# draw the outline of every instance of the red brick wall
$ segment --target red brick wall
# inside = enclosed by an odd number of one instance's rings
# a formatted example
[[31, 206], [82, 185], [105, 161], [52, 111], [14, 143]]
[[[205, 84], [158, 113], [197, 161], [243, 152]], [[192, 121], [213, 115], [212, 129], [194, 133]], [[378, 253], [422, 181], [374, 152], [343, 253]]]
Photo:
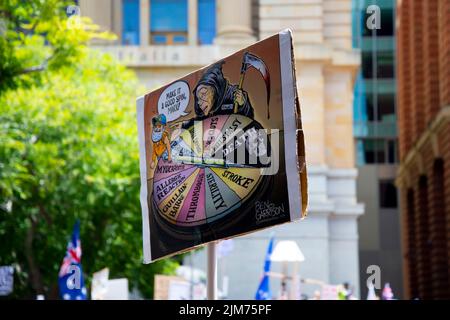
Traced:
[[[402, 172], [399, 178], [400, 182], [403, 242], [406, 292], [408, 298], [418, 297], [424, 299], [450, 299], [450, 122], [448, 118], [432, 132], [425, 133], [441, 111], [450, 105], [450, 0], [403, 1], [397, 7], [398, 28], [397, 33], [397, 58], [398, 104], [400, 155]], [[412, 160], [406, 164], [405, 161], [410, 153]], [[418, 146], [419, 140], [426, 141]]]
[[441, 298], [446, 298], [447, 287], [449, 282], [448, 273], [448, 259], [447, 255], [448, 251], [445, 205], [441, 205], [445, 202], [445, 189], [444, 185], [445, 181], [444, 175], [445, 171], [443, 159], [439, 159], [434, 162], [432, 175], [430, 181], [429, 203], [430, 219], [429, 223], [430, 227], [431, 255], [431, 281], [433, 296]]
[[411, 3], [412, 10], [411, 11], [411, 19], [410, 46], [409, 48], [411, 56], [411, 64], [409, 68], [411, 80], [411, 93], [410, 91], [413, 119], [412, 126], [413, 130], [412, 135], [415, 142], [419, 136], [423, 132], [424, 126], [424, 119], [426, 110], [424, 100], [424, 90], [425, 88], [423, 44], [426, 31], [424, 28], [423, 19], [423, 5], [424, 1], [407, 1]]
[[408, 150], [411, 146], [411, 126], [412, 120], [411, 99], [410, 95], [411, 89], [411, 78], [409, 69], [411, 65], [411, 60], [409, 48], [410, 34], [410, 6], [408, 2], [404, 2], [402, 6], [397, 9], [397, 23], [401, 27], [397, 29], [397, 35], [396, 39], [397, 45], [397, 68], [398, 90], [397, 94], [398, 104], [398, 111], [397, 109], [399, 128], [399, 143], [400, 159], [403, 159], [406, 155]]
[[432, 121], [433, 116], [438, 113], [440, 109], [439, 92], [439, 56], [438, 9], [438, 0], [428, 0], [423, 2], [423, 16], [425, 35], [423, 38], [423, 54], [424, 76], [424, 101], [426, 110], [425, 111], [425, 122], [426, 124]]
[[438, 16], [439, 26], [439, 53], [440, 83], [440, 105], [443, 106], [450, 105], [450, 1], [446, 0], [439, 0]]
[[420, 0], [418, 1], [402, 1], [397, 11], [397, 16], [399, 27], [397, 31], [397, 67], [398, 89], [398, 108], [400, 151], [400, 159], [404, 159], [409, 150], [419, 138], [427, 126], [434, 118], [441, 108], [450, 104], [450, 0]]
[[418, 297], [418, 275], [416, 247], [417, 242], [416, 238], [415, 213], [415, 193], [413, 187], [400, 193], [401, 197], [401, 206], [406, 214], [402, 214], [402, 233], [403, 255], [404, 276], [405, 296], [409, 298]]
[[[444, 193], [445, 200], [442, 204], [445, 208], [446, 221], [447, 253], [447, 265], [448, 279], [450, 279], [450, 123], [447, 123], [444, 129], [440, 133], [438, 140], [439, 140], [439, 145], [442, 155], [444, 162], [444, 183], [445, 195]], [[447, 298], [450, 299], [450, 295], [447, 291]], [[447, 289], [450, 287], [449, 283]]]
[[417, 264], [418, 272], [418, 291], [420, 299], [431, 299], [432, 295], [431, 290], [431, 262], [429, 238], [429, 219], [428, 184], [428, 180], [426, 176], [420, 176], [417, 182], [415, 204], [416, 209], [414, 219], [415, 217], [416, 235], [417, 239], [416, 244]]
[[408, 298], [420, 297], [422, 299], [450, 299], [450, 191], [450, 122], [446, 123], [436, 137], [439, 157], [436, 153], [431, 142], [422, 146], [419, 150], [420, 158], [408, 170], [409, 175], [408, 183], [401, 186], [402, 232], [403, 249], [404, 253], [406, 294]]

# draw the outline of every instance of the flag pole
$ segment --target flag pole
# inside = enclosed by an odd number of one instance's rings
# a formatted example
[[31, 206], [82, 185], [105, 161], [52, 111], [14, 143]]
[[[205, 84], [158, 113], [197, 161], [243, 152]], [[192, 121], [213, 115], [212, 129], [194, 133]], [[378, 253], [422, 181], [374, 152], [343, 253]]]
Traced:
[[217, 300], [217, 265], [216, 246], [216, 242], [214, 241], [207, 244], [207, 300]]

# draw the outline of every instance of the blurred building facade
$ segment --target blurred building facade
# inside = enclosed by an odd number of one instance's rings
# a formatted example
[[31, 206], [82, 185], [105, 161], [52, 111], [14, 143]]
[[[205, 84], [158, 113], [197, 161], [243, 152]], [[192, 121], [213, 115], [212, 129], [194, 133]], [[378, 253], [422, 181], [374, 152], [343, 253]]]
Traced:
[[404, 1], [397, 1], [397, 39], [399, 127], [400, 145], [400, 165], [397, 181], [401, 191], [403, 243], [404, 252], [403, 259], [405, 270], [405, 288], [407, 298], [434, 299], [450, 299], [450, 143], [450, 0]]
[[[300, 266], [300, 277], [314, 279], [333, 284], [350, 283], [354, 288], [354, 295], [359, 296], [358, 217], [364, 213], [364, 206], [356, 200], [357, 176], [352, 128], [353, 115], [354, 83], [360, 63], [360, 54], [352, 45], [352, 0], [252, 0], [229, 0], [225, 1], [203, 0], [80, 0], [81, 14], [90, 17], [105, 30], [110, 30], [118, 35], [118, 41], [113, 44], [97, 45], [103, 50], [110, 53], [135, 71], [143, 84], [151, 90], [206, 65], [285, 28], [292, 28], [294, 36], [298, 86], [301, 101], [307, 153], [309, 188], [309, 216], [303, 221], [274, 228], [235, 239], [233, 251], [219, 262], [219, 287], [221, 277], [227, 274], [229, 281], [227, 297], [237, 299], [253, 299], [263, 270], [264, 257], [271, 232], [275, 231], [276, 240], [296, 240], [306, 259]], [[195, 267], [206, 268], [205, 250], [201, 250], [192, 261]], [[320, 287], [304, 284], [300, 290], [310, 296]], [[271, 284], [275, 297], [279, 291], [279, 281], [275, 280]], [[273, 263], [274, 271], [281, 270], [281, 266]]]
[[[402, 268], [400, 230], [400, 214], [398, 196], [395, 181], [398, 164], [398, 151], [396, 102], [395, 45], [395, 0], [353, 0], [353, 46], [361, 50], [361, 68], [355, 84], [354, 117], [354, 128], [356, 159], [359, 174], [357, 181], [357, 199], [365, 204], [366, 212], [359, 220], [358, 224], [360, 236], [359, 247], [361, 290], [362, 296], [367, 296], [367, 288], [365, 284], [368, 275], [367, 268], [373, 265], [379, 266], [381, 271], [381, 279], [383, 283], [389, 282], [397, 298], [403, 298]], [[380, 29], [369, 29], [367, 25], [370, 16], [377, 13], [367, 10], [371, 5], [375, 5], [380, 9], [379, 14]]]

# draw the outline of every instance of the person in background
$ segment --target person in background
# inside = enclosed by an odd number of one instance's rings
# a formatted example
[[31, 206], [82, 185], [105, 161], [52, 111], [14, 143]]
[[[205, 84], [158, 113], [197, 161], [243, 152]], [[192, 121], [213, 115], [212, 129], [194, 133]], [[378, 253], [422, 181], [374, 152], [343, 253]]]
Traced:
[[308, 300], [321, 300], [321, 292], [319, 290], [315, 290], [312, 298]]
[[286, 279], [283, 279], [281, 285], [281, 289], [280, 294], [278, 300], [287, 300], [289, 299], [288, 295]]
[[338, 291], [338, 299], [341, 300], [353, 300], [357, 299], [353, 296], [353, 292], [354, 290], [352, 286], [351, 288], [348, 282], [343, 283], [345, 284], [339, 286]]

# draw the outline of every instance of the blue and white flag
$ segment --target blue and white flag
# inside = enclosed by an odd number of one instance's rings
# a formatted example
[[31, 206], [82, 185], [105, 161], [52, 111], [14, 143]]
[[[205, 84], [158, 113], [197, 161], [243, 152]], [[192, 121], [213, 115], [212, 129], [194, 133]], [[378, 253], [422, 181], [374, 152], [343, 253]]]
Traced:
[[268, 247], [265, 259], [264, 268], [264, 274], [262, 278], [255, 297], [256, 300], [270, 300], [272, 296], [270, 289], [269, 281], [269, 277], [268, 273], [270, 272], [271, 262], [270, 258], [273, 250], [273, 247], [274, 237], [271, 237]]
[[59, 289], [61, 298], [65, 300], [87, 300], [87, 292], [84, 283], [81, 261], [81, 257], [82, 253], [80, 237], [80, 223], [77, 221], [74, 228], [71, 240], [68, 242], [66, 254], [63, 260], [59, 273]]

